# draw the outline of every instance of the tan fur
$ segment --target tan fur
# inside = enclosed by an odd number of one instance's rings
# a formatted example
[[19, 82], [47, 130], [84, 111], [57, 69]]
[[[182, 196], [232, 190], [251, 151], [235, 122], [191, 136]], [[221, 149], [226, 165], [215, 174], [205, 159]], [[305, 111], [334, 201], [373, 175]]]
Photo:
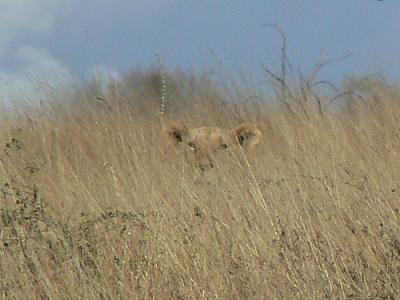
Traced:
[[231, 146], [238, 145], [244, 148], [254, 148], [259, 144], [262, 134], [261, 132], [254, 123], [243, 123], [230, 130], [216, 127], [202, 127], [191, 129], [181, 122], [171, 121], [166, 126], [166, 130], [168, 134], [176, 144], [182, 143], [187, 145], [194, 153], [195, 158], [202, 169], [213, 166], [212, 157], [219, 149], [225, 149]]

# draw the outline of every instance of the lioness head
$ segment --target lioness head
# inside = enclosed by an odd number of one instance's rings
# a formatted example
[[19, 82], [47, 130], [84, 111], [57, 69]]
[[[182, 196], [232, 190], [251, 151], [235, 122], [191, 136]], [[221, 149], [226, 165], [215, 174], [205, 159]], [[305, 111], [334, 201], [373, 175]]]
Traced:
[[215, 152], [221, 149], [226, 149], [231, 146], [238, 145], [244, 148], [253, 148], [259, 144], [261, 137], [261, 132], [254, 123], [243, 123], [231, 129], [223, 129], [216, 127], [202, 127], [191, 129], [181, 122], [170, 122], [167, 126], [167, 133], [174, 142], [178, 144], [182, 143], [188, 146], [194, 153], [195, 158], [202, 170], [208, 167], [213, 167], [212, 157]]

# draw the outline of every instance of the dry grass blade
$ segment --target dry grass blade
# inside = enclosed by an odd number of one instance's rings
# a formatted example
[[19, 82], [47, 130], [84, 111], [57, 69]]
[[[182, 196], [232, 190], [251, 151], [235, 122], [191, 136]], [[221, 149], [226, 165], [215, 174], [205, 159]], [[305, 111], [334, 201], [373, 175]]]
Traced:
[[[400, 88], [386, 81], [374, 78], [352, 78], [342, 87], [332, 87], [336, 96], [317, 94], [322, 100], [335, 101], [335, 110], [326, 110], [321, 118], [316, 101], [303, 101], [310, 95], [306, 88], [301, 92], [290, 86], [292, 97], [278, 96], [273, 102], [246, 87], [245, 91], [228, 91], [236, 100], [229, 103], [222, 102], [228, 95], [206, 75], [196, 75], [183, 72], [168, 73], [168, 113], [194, 128], [208, 124], [227, 129], [242, 121], [255, 120], [262, 135], [258, 147], [245, 150], [240, 147], [249, 132], [239, 134], [238, 145], [213, 153], [214, 168], [202, 172], [192, 158], [190, 150], [170, 142], [159, 124], [160, 98], [160, 78], [158, 69], [134, 71], [118, 82], [118, 94], [111, 90], [100, 93], [98, 84], [58, 93], [65, 101], [43, 103], [39, 110], [26, 106], [12, 114], [1, 113], [0, 197], [0, 295], [7, 299], [71, 299], [399, 299], [400, 283], [400, 122]], [[310, 88], [330, 83], [311, 81]], [[289, 83], [281, 75], [282, 87]]]

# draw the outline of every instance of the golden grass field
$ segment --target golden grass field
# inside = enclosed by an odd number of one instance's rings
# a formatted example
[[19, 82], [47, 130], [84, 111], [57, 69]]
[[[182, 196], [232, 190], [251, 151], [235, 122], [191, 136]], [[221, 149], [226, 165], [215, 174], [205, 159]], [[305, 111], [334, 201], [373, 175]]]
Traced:
[[[110, 84], [105, 92], [94, 82], [65, 91], [49, 91], [46, 102], [17, 105], [13, 113], [3, 112], [0, 119], [0, 189], [0, 296], [6, 299], [400, 299], [400, 88], [383, 79], [368, 77], [346, 81], [342, 96], [334, 99], [323, 91], [312, 92], [293, 86], [290, 94], [264, 95], [238, 82], [233, 90], [217, 88], [208, 75], [170, 74], [165, 117], [182, 120], [190, 127], [213, 125], [229, 128], [243, 121], [256, 122], [263, 133], [261, 144], [252, 152], [236, 148], [216, 153], [214, 168], [201, 172], [184, 146], [175, 147], [161, 129], [159, 110], [159, 79], [154, 71], [139, 70], [126, 75], [123, 82]], [[330, 105], [319, 111], [316, 99]]]

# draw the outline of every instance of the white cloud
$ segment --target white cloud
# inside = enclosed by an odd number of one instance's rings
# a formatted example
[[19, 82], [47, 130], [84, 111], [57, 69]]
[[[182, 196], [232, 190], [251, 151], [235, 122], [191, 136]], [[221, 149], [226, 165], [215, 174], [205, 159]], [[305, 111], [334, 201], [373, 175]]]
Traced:
[[16, 56], [24, 62], [24, 67], [17, 72], [10, 72], [0, 71], [0, 96], [4, 103], [15, 102], [15, 101], [30, 102], [40, 101], [55, 93], [62, 88], [68, 87], [68, 85], [73, 83], [72, 77], [67, 69], [57, 60], [44, 50], [30, 47], [24, 47], [17, 50]]
[[[56, 88], [69, 77], [68, 71], [64, 68], [60, 62], [44, 49], [33, 47], [28, 42], [24, 43], [23, 37], [29, 36], [34, 38], [37, 37], [49, 36], [57, 16], [65, 11], [73, 1], [51, 0], [0, 0], [0, 62], [8, 62], [9, 67], [11, 62], [11, 70], [6, 71], [1, 69], [0, 63], [0, 95], [5, 103], [13, 99], [30, 99], [34, 100], [40, 98], [45, 90], [44, 84], [51, 88]], [[12, 68], [18, 65], [18, 70]]]
[[10, 45], [17, 36], [22, 33], [27, 33], [50, 34], [54, 19], [57, 13], [62, 7], [62, 0], [0, 0], [0, 56], [4, 55], [9, 48]]
[[[135, 13], [134, 19], [137, 25], [148, 24], [148, 20], [156, 17], [162, 12], [167, 12], [177, 0], [125, 0], [113, 2], [108, 0], [89, 0], [85, 1], [69, 0], [0, 0], [0, 101], [10, 102], [14, 100], [29, 102], [45, 99], [47, 94], [56, 93], [58, 88], [66, 88], [74, 81], [67, 68], [43, 47], [32, 44], [28, 41], [38, 41], [46, 37], [51, 38], [54, 26], [59, 16], [64, 16], [70, 12], [84, 11], [88, 13], [90, 18], [97, 17], [98, 13], [108, 14], [112, 12], [116, 18], [123, 12], [131, 11]], [[110, 81], [118, 81], [120, 76], [115, 70], [104, 65], [99, 64], [89, 69], [89, 75], [101, 84], [105, 91]], [[7, 65], [7, 69], [1, 68]], [[76, 16], [72, 12], [71, 16]]]
[[109, 93], [110, 83], [115, 83], [120, 82], [122, 77], [120, 73], [114, 68], [104, 65], [99, 65], [99, 64], [90, 68], [88, 73], [89, 77], [94, 79], [100, 87], [101, 91], [104, 95]]

